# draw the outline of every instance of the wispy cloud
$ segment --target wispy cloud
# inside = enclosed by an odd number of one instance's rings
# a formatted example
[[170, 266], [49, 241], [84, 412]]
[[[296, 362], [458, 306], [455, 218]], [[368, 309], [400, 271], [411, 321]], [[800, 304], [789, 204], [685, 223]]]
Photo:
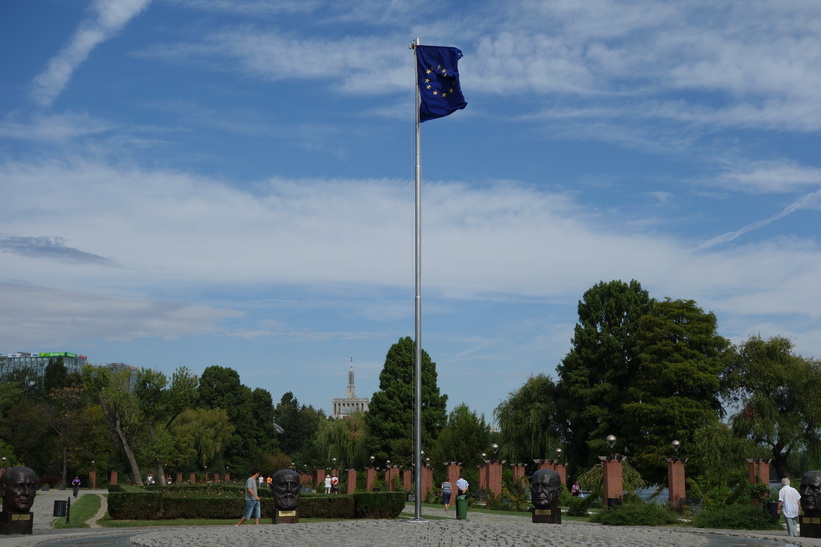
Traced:
[[84, 262], [108, 265], [114, 264], [109, 259], [65, 245], [63, 238], [53, 237], [11, 236], [0, 234], [0, 252], [12, 253], [22, 256], [37, 258], [45, 258], [77, 262]]
[[50, 106], [68, 84], [75, 70], [86, 60], [93, 49], [101, 43], [112, 38], [134, 17], [147, 7], [151, 0], [96, 0], [91, 9], [91, 16], [82, 22], [66, 46], [51, 59], [45, 71], [36, 76], [32, 83], [32, 98], [36, 104], [46, 107]]
[[781, 219], [797, 211], [805, 209], [818, 209], [821, 204], [821, 189], [803, 196], [773, 216], [748, 224], [738, 229], [707, 240], [696, 248], [696, 252], [706, 249], [732, 241], [743, 235]]

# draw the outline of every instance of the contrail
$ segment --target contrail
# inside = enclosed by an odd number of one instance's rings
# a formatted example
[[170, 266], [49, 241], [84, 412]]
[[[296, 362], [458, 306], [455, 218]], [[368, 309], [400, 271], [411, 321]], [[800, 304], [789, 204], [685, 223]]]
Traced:
[[32, 100], [41, 106], [49, 107], [66, 86], [74, 72], [88, 57], [91, 51], [99, 44], [113, 37], [134, 17], [147, 7], [151, 0], [96, 0], [92, 9], [93, 13], [91, 17], [81, 22], [68, 44], [50, 60], [47, 69], [33, 79]]
[[786, 216], [796, 211], [810, 207], [821, 198], [821, 188], [800, 198], [785, 208], [780, 212], [768, 218], [747, 225], [735, 231], [725, 233], [709, 240], [703, 243], [694, 250], [698, 251], [710, 248], [731, 241], [755, 229], [765, 226]]

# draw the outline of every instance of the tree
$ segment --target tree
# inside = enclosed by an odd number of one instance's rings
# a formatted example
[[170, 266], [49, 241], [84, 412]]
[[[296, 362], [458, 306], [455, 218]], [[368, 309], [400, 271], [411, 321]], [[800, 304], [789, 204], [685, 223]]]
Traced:
[[179, 459], [180, 452], [185, 453], [187, 448], [174, 440], [169, 431], [170, 424], [181, 412], [190, 407], [196, 399], [197, 380], [186, 367], [180, 367], [174, 373], [171, 386], [168, 386], [168, 379], [163, 373], [149, 369], [143, 369], [138, 373], [134, 393], [146, 422], [151, 442], [145, 445], [143, 452], [153, 465], [160, 484], [166, 485], [166, 474], [163, 464]]
[[274, 409], [273, 421], [284, 430], [278, 434], [279, 444], [281, 450], [292, 457], [303, 452], [305, 448], [312, 441], [318, 430], [320, 422], [324, 417], [322, 412], [316, 410], [311, 406], [300, 405], [298, 400], [290, 390], [284, 394]]
[[[409, 336], [401, 339], [388, 350], [383, 369], [380, 374], [380, 389], [372, 397], [366, 417], [369, 433], [368, 449], [381, 461], [388, 459], [408, 465], [414, 460], [413, 453], [414, 407], [415, 392], [414, 373], [414, 342]], [[422, 443], [429, 451], [446, 421], [446, 410], [447, 395], [440, 395], [437, 383], [436, 365], [423, 349], [421, 366], [422, 374]]]
[[273, 405], [269, 392], [266, 396], [261, 393], [254, 394], [250, 388], [241, 384], [239, 375], [234, 369], [217, 366], [211, 366], [206, 368], [200, 378], [198, 391], [200, 404], [206, 408], [214, 409], [221, 408], [225, 410], [234, 429], [234, 434], [224, 446], [223, 452], [217, 455], [216, 466], [221, 469], [224, 465], [228, 465], [233, 473], [245, 473], [257, 464], [259, 454], [266, 451], [272, 451], [276, 443], [273, 426]]
[[790, 477], [789, 464], [790, 456], [799, 449], [804, 449], [817, 457], [820, 448], [821, 421], [821, 365], [818, 361], [794, 355], [792, 342], [783, 337], [775, 337], [765, 340], [756, 335], [734, 348], [728, 360], [722, 379], [723, 392], [738, 409], [731, 417], [731, 423], [736, 434], [747, 436], [757, 443], [769, 447], [776, 472], [782, 477]]
[[130, 384], [132, 371], [127, 368], [113, 370], [103, 367], [94, 367], [87, 365], [83, 371], [83, 383], [87, 389], [94, 393], [99, 402], [109, 427], [109, 432], [115, 445], [122, 449], [129, 471], [129, 476], [133, 484], [142, 486], [142, 481], [140, 469], [133, 446], [145, 423], [137, 398], [130, 390]]
[[730, 343], [718, 334], [715, 314], [703, 312], [692, 300], [668, 300], [653, 301], [648, 312], [640, 318], [635, 349], [638, 356], [638, 365], [633, 382], [629, 389], [629, 400], [622, 407], [625, 420], [622, 432], [626, 444], [631, 447], [631, 460], [638, 471], [652, 483], [662, 483], [666, 476], [663, 463], [671, 454], [670, 444], [673, 439], [680, 440], [685, 448], [693, 445], [695, 431], [719, 421], [722, 410], [719, 395], [719, 376], [722, 370], [724, 355]]
[[633, 382], [638, 366], [635, 344], [640, 319], [649, 309], [652, 300], [637, 280], [628, 284], [621, 281], [601, 282], [585, 292], [578, 306], [579, 321], [575, 327], [571, 350], [557, 367], [559, 378], [557, 389], [560, 396], [559, 404], [569, 461], [585, 469], [597, 462], [596, 455], [605, 449], [604, 438], [611, 433], [619, 437], [625, 429], [624, 417], [620, 409], [630, 400], [629, 389]]
[[464, 403], [455, 407], [453, 411], [448, 415], [447, 423], [442, 430], [431, 453], [433, 461], [437, 464], [448, 461], [460, 461], [464, 469], [472, 469], [481, 465], [483, 461], [481, 454], [489, 451], [490, 439], [490, 429], [483, 416], [479, 417], [475, 412], [470, 411], [469, 407]]
[[234, 426], [231, 424], [225, 409], [218, 408], [214, 409], [188, 409], [179, 414], [172, 424], [172, 430], [176, 436], [190, 439], [197, 456], [197, 461], [202, 468], [206, 467], [220, 454], [234, 432]]
[[71, 454], [79, 449], [78, 441], [84, 431], [87, 431], [91, 424], [87, 421], [83, 410], [85, 406], [83, 399], [83, 390], [79, 388], [62, 387], [52, 389], [43, 402], [42, 411], [49, 425], [56, 436], [56, 445], [59, 450], [61, 484], [67, 484], [68, 465], [70, 460], [78, 460]]
[[501, 457], [514, 462], [522, 462], [534, 459], [550, 459], [560, 444], [558, 437], [557, 401], [559, 397], [555, 383], [547, 375], [540, 374], [529, 378], [523, 386], [509, 395], [493, 412], [499, 426], [500, 432]]

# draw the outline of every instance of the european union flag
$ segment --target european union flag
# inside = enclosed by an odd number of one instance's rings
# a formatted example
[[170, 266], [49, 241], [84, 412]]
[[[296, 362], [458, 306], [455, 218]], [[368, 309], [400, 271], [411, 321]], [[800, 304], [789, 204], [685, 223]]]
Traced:
[[461, 90], [457, 65], [458, 61], [463, 55], [459, 49], [452, 47], [426, 46], [416, 45], [416, 49], [418, 80], [421, 101], [419, 114], [421, 122], [446, 116], [457, 110], [465, 108], [467, 104]]

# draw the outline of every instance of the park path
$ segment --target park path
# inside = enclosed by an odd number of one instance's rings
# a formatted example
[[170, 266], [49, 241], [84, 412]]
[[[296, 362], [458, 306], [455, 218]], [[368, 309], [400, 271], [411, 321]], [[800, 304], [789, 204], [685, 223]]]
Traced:
[[108, 507], [107, 504], [107, 495], [101, 494], [96, 494], [101, 500], [101, 504], [100, 508], [96, 514], [88, 520], [86, 522], [90, 528], [101, 528], [97, 521], [105, 516]]

